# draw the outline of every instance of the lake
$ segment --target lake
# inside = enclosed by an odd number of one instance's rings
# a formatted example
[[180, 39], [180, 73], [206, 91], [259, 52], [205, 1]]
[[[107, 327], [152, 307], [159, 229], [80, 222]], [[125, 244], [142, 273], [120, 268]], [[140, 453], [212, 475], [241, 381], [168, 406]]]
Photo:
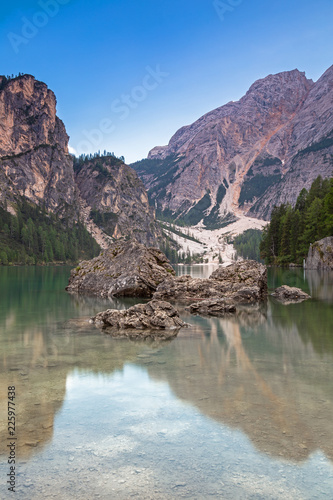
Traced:
[[[333, 499], [333, 275], [301, 270], [269, 269], [269, 289], [285, 284], [299, 287], [312, 295], [312, 300], [300, 304], [282, 305], [270, 297], [266, 306], [258, 307], [254, 313], [225, 318], [205, 318], [190, 315], [181, 307], [181, 317], [191, 325], [171, 341], [135, 341], [111, 338], [89, 323], [87, 318], [106, 308], [123, 308], [133, 304], [135, 300], [111, 300], [69, 295], [64, 291], [69, 275], [70, 267], [0, 267], [0, 361], [1, 383], [0, 427], [1, 441], [0, 498], [41, 499], [178, 499]], [[15, 386], [16, 431], [16, 494], [7, 491], [8, 462], [7, 386]], [[177, 273], [207, 276], [213, 270], [207, 266], [180, 266]]]

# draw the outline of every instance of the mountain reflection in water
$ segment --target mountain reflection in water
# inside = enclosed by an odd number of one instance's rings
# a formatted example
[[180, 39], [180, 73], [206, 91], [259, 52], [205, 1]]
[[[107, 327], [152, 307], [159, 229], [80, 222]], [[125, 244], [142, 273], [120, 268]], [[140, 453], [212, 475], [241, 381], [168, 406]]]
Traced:
[[270, 270], [270, 287], [280, 286], [281, 282], [299, 286], [313, 295], [314, 299], [302, 303], [285, 306], [269, 298], [267, 305], [255, 308], [250, 315], [246, 309], [235, 317], [209, 318], [190, 315], [181, 307], [181, 317], [192, 326], [180, 332], [177, 338], [169, 342], [139, 342], [113, 339], [87, 322], [90, 316], [107, 307], [126, 308], [134, 301], [107, 300], [90, 297], [70, 296], [63, 291], [67, 274], [65, 268], [23, 268], [24, 279], [18, 268], [0, 272], [1, 295], [0, 314], [0, 372], [1, 376], [0, 403], [0, 454], [6, 455], [7, 426], [6, 421], [7, 386], [16, 385], [19, 416], [17, 421], [18, 453], [19, 460], [29, 460], [52, 443], [56, 415], [60, 413], [66, 398], [66, 382], [74, 371], [85, 374], [108, 376], [122, 371], [128, 365], [140, 367], [148, 373], [151, 383], [167, 383], [177, 400], [184, 402], [219, 424], [245, 433], [256, 449], [267, 456], [297, 464], [307, 460], [317, 449], [333, 461], [333, 334], [332, 282], [330, 277], [313, 272]]

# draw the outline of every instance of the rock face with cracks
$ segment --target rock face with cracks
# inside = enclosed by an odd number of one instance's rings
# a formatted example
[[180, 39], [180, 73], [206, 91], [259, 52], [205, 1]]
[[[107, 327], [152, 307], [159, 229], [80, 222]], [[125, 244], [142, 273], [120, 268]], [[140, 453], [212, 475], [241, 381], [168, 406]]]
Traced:
[[167, 258], [159, 249], [146, 247], [135, 240], [127, 241], [113, 243], [108, 249], [92, 260], [81, 262], [78, 267], [72, 270], [66, 291], [75, 292], [106, 297], [111, 296], [151, 297], [157, 286], [169, 276], [174, 276], [175, 272]]
[[308, 256], [306, 262], [306, 269], [329, 270], [333, 270], [333, 237], [326, 237], [312, 244], [309, 249]]

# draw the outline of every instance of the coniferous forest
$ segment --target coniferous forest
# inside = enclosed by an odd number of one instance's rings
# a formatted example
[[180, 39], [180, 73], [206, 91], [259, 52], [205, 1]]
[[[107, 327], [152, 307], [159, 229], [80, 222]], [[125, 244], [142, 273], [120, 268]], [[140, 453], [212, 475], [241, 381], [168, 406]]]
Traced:
[[69, 262], [73, 263], [83, 258], [89, 259], [99, 254], [100, 248], [81, 222], [70, 223], [66, 219], [62, 219], [40, 207], [27, 202], [23, 197], [17, 203], [15, 216], [0, 207], [0, 264], [6, 265], [11, 264], [39, 264], [55, 262]]
[[294, 208], [289, 204], [283, 204], [280, 206], [274, 207], [269, 225], [264, 229], [260, 246], [261, 257], [265, 260], [266, 264], [271, 264], [282, 265], [292, 263], [301, 264], [308, 253], [310, 244], [323, 238], [329, 236], [333, 236], [333, 178], [323, 180], [319, 175], [312, 184], [310, 190], [302, 189], [298, 197], [296, 204]]
[[257, 229], [248, 229], [241, 234], [235, 237], [233, 241], [234, 248], [237, 252], [237, 254], [245, 259], [250, 259], [260, 261], [260, 245], [262, 237], [262, 231]]

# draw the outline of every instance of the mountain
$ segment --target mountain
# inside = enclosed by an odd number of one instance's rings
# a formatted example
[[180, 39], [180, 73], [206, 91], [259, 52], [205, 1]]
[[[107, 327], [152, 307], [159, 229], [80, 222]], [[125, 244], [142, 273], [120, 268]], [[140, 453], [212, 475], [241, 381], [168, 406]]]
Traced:
[[80, 193], [82, 213], [86, 213], [83, 203], [88, 207], [88, 212], [94, 223], [110, 236], [116, 239], [124, 237], [135, 237], [139, 242], [152, 246], [156, 245], [157, 240], [161, 237], [161, 231], [154, 218], [155, 216], [154, 209], [149, 205], [148, 196], [143, 183], [134, 170], [113, 156], [105, 156], [83, 161], [78, 160], [74, 161], [75, 182]]
[[0, 200], [2, 206], [5, 201], [12, 202], [20, 195], [37, 204], [44, 203], [46, 208], [63, 215], [67, 207], [71, 207], [74, 217], [78, 217], [76, 206], [76, 190], [72, 165], [73, 161], [68, 152], [68, 136], [63, 123], [56, 115], [56, 99], [54, 94], [44, 83], [37, 81], [32, 75], [24, 75], [9, 80], [1, 75], [0, 80]]
[[220, 227], [245, 214], [268, 220], [273, 206], [287, 202], [294, 204], [302, 187], [309, 188], [316, 176], [331, 177], [333, 168], [333, 65], [316, 83], [306, 78], [305, 74], [297, 70], [271, 75], [255, 82], [239, 101], [231, 102], [208, 113], [189, 126], [183, 127], [176, 132], [167, 146], [159, 146], [152, 149], [146, 159], [132, 165], [144, 182], [152, 202], [160, 215], [172, 219], [178, 218], [190, 224], [197, 224], [201, 219], [207, 228]]
[[161, 231], [154, 218], [154, 210], [149, 206], [148, 197], [143, 184], [135, 172], [121, 160], [111, 155], [105, 156], [96, 155], [86, 158], [76, 159], [68, 153], [68, 136], [64, 125], [56, 113], [56, 97], [46, 84], [37, 80], [31, 75], [21, 75], [14, 78], [0, 76], [0, 207], [14, 215], [22, 199], [30, 202], [72, 224], [81, 220], [98, 243], [105, 248], [112, 239], [136, 237], [140, 242], [156, 246]]

